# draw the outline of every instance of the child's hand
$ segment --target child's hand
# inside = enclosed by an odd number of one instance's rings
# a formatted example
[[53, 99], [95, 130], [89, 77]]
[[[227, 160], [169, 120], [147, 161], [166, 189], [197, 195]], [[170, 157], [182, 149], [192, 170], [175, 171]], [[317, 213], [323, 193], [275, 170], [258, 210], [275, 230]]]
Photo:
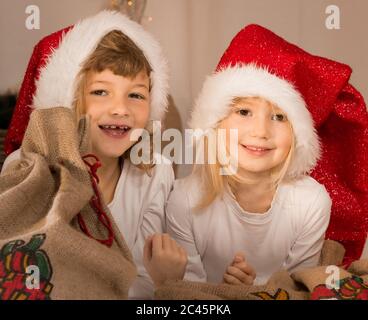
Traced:
[[167, 234], [155, 234], [147, 238], [145, 242], [143, 258], [144, 266], [154, 282], [155, 286], [160, 286], [167, 280], [172, 280], [183, 279], [187, 262], [187, 252], [181, 247]]
[[256, 274], [254, 270], [250, 265], [246, 263], [244, 253], [240, 252], [237, 252], [234, 257], [232, 264], [228, 267], [224, 275], [223, 282], [229, 284], [239, 284], [252, 285], [256, 277]]

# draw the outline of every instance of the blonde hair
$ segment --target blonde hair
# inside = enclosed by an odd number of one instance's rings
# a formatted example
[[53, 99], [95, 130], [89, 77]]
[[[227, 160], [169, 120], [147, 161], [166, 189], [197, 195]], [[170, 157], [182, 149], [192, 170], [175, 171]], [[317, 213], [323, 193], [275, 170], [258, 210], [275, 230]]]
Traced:
[[[128, 37], [120, 31], [114, 30], [105, 35], [98, 44], [96, 48], [88, 57], [83, 64], [82, 68], [77, 77], [77, 83], [74, 101], [74, 108], [77, 123], [85, 113], [85, 99], [86, 93], [85, 91], [88, 74], [92, 72], [101, 72], [107, 69], [111, 70], [114, 74], [133, 79], [143, 70], [149, 78], [152, 69], [148, 61], [139, 47]], [[151, 170], [154, 166], [153, 161], [153, 140], [151, 135], [150, 144], [150, 156], [151, 162], [148, 164], [138, 164], [137, 167], [143, 170], [149, 175]], [[131, 147], [121, 156], [126, 159], [130, 157]], [[137, 143], [143, 139], [140, 138]]]
[[[247, 184], [251, 185], [257, 182], [243, 177], [236, 173], [237, 174], [220, 175], [221, 169], [229, 171], [227, 167], [222, 166], [218, 158], [218, 153], [213, 149], [216, 148], [217, 143], [209, 144], [208, 136], [203, 136], [204, 164], [194, 166], [192, 174], [199, 176], [202, 183], [203, 196], [199, 202], [193, 209], [197, 211], [208, 207], [218, 196], [222, 196], [227, 186], [235, 188], [237, 184]], [[289, 122], [292, 139], [290, 148], [288, 154], [283, 162], [272, 170], [270, 177], [270, 182], [272, 186], [277, 187], [285, 177], [293, 156], [295, 149], [295, 139], [291, 123]], [[214, 152], [216, 153], [216, 160], [214, 164], [209, 163], [208, 158], [209, 158], [209, 154]], [[231, 106], [231, 110], [238, 103], [247, 98], [235, 98]], [[217, 138], [219, 136], [217, 133], [219, 128], [220, 120], [215, 130]]]

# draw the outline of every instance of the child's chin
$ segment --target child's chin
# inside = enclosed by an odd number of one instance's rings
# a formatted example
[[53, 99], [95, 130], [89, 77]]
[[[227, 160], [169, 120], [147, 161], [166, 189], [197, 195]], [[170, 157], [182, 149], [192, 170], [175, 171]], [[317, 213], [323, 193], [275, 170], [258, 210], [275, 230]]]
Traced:
[[239, 164], [239, 168], [244, 171], [247, 172], [254, 174], [260, 173], [258, 174], [264, 173], [270, 170], [270, 168], [268, 166], [254, 165], [253, 166], [248, 164], [249, 165], [245, 165]]
[[122, 149], [124, 150], [115, 151], [117, 150], [112, 151], [108, 151], [104, 152], [104, 156], [107, 158], [113, 159], [117, 158], [116, 159], [121, 157], [122, 156], [123, 156], [126, 151], [126, 149]]

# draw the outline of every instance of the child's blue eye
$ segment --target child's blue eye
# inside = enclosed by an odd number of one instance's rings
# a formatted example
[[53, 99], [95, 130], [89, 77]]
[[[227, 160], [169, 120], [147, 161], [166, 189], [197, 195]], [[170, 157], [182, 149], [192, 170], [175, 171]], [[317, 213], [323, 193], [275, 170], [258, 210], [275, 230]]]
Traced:
[[273, 115], [272, 115], [271, 119], [277, 121], [283, 122], [287, 120], [287, 119], [286, 115], [282, 114], [275, 114]]
[[136, 93], [133, 93], [129, 94], [129, 97], [134, 99], [145, 100], [146, 98], [144, 95]]
[[246, 109], [242, 109], [238, 110], [238, 113], [242, 116], [249, 116], [251, 114], [250, 110]]
[[108, 94], [106, 90], [95, 90], [90, 93], [93, 95], [102, 96], [106, 96]]

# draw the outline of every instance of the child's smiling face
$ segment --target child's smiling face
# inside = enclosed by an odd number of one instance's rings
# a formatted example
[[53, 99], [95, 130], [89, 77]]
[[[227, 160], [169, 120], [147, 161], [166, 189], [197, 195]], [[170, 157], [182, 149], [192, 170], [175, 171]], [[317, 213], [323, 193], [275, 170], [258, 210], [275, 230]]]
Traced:
[[143, 129], [148, 122], [150, 110], [150, 103], [149, 78], [146, 72], [142, 71], [133, 79], [115, 74], [111, 71], [107, 69], [101, 72], [92, 72], [87, 74], [85, 92], [85, 113], [90, 116], [91, 130], [92, 151], [100, 158], [118, 158], [136, 142], [129, 140], [133, 129]]
[[238, 129], [238, 165], [241, 174], [249, 175], [258, 174], [264, 174], [268, 175], [272, 169], [280, 165], [285, 161], [293, 143], [291, 126], [285, 113], [276, 106], [265, 100], [260, 98], [244, 98], [238, 100], [233, 107], [234, 111], [226, 118], [221, 122], [219, 128], [227, 129], [227, 144], [229, 147], [230, 139], [228, 134], [230, 129]]

